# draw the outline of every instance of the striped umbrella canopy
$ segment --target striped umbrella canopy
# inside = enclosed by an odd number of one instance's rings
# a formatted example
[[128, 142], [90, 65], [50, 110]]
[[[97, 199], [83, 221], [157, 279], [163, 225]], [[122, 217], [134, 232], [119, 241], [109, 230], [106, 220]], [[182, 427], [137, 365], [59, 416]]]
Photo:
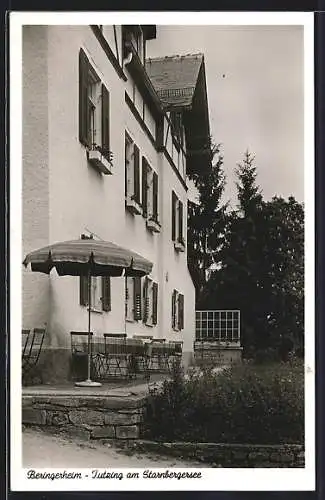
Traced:
[[30, 263], [32, 271], [49, 274], [53, 268], [56, 268], [57, 273], [61, 276], [67, 275], [74, 276], [90, 275], [95, 276], [121, 276], [124, 270], [126, 276], [143, 276], [149, 274], [152, 269], [152, 263], [138, 254], [129, 250], [123, 248], [111, 242], [89, 239], [78, 239], [69, 241], [59, 242], [33, 251], [26, 255], [23, 264], [27, 267]]
[[70, 275], [71, 276], [88, 276], [88, 350], [87, 379], [82, 382], [77, 382], [76, 385], [88, 387], [102, 385], [98, 382], [91, 381], [91, 285], [91, 276], [121, 276], [124, 271], [125, 276], [137, 276], [141, 277], [150, 273], [152, 269], [152, 263], [136, 253], [123, 248], [113, 243], [89, 238], [55, 243], [51, 245], [35, 250], [26, 255], [23, 264], [27, 267], [30, 263], [32, 271], [49, 274], [54, 267], [60, 276]]

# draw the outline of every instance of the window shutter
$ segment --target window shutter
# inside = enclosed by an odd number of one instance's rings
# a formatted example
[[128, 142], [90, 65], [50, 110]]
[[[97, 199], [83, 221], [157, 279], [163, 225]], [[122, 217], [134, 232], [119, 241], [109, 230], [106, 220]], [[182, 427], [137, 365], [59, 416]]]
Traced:
[[143, 216], [147, 218], [148, 204], [148, 188], [147, 184], [148, 172], [148, 164], [145, 158], [146, 157], [142, 157], [142, 202]]
[[110, 277], [106, 276], [102, 276], [102, 307], [103, 311], [110, 311], [111, 309], [111, 284]]
[[134, 146], [134, 198], [139, 204], [140, 202], [140, 169], [139, 160], [140, 162], [139, 153], [139, 149], [135, 144]]
[[141, 309], [141, 278], [139, 277], [135, 277], [134, 280], [134, 319], [137, 320], [141, 320], [142, 313]]
[[105, 86], [102, 83], [102, 112], [101, 116], [102, 126], [102, 146], [103, 148], [107, 153], [110, 149], [109, 125], [110, 104], [109, 101], [109, 93]]
[[128, 284], [129, 279], [127, 277], [125, 280], [125, 318], [129, 317], [128, 316], [128, 309], [129, 303], [128, 305], [129, 299], [129, 291], [128, 286], [129, 288], [129, 282]]
[[129, 164], [130, 160], [130, 150], [131, 146], [130, 142], [126, 133], [125, 134], [125, 159], [124, 163], [125, 167], [125, 195], [126, 197], [129, 193], [128, 192], [128, 180], [129, 170], [128, 170], [130, 166]]
[[182, 330], [184, 327], [184, 296], [183, 294], [179, 294], [178, 301], [178, 326], [179, 330]]
[[177, 294], [176, 290], [173, 290], [172, 297], [172, 327], [175, 331], [176, 327], [176, 298]]
[[147, 276], [144, 281], [143, 294], [144, 302], [143, 321], [145, 324], [148, 320], [149, 316], [149, 303], [148, 288], [149, 282]]
[[179, 226], [178, 224], [179, 233], [178, 237], [179, 241], [183, 241], [183, 204], [180, 200], [179, 202], [178, 208]]
[[161, 149], [163, 146], [164, 136], [163, 138], [164, 132], [164, 123], [163, 118], [159, 118], [159, 119], [156, 123], [156, 144], [158, 149]]
[[88, 277], [86, 276], [80, 276], [79, 290], [80, 292], [80, 305], [85, 306], [89, 305], [88, 304]]
[[172, 191], [172, 240], [175, 241], [176, 237], [176, 207], [177, 197], [174, 191]]
[[153, 172], [153, 216], [154, 220], [158, 221], [158, 176], [156, 172]]
[[88, 84], [89, 66], [89, 62], [85, 52], [81, 49], [79, 53], [79, 138], [80, 142], [86, 146], [89, 146], [88, 133]]
[[153, 283], [153, 316], [152, 321], [155, 326], [157, 324], [158, 308], [158, 285], [157, 283]]

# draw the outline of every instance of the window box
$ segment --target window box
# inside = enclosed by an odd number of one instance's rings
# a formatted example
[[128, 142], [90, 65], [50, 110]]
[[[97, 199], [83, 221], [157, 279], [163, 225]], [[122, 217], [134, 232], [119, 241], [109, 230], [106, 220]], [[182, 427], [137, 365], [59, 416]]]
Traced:
[[97, 145], [93, 145], [88, 151], [88, 161], [96, 168], [102, 173], [106, 175], [112, 175], [112, 154], [110, 151], [106, 151]]
[[159, 233], [161, 229], [161, 226], [157, 219], [155, 219], [151, 217], [149, 217], [148, 219], [147, 217], [146, 224], [147, 228], [152, 232], [154, 232]]
[[135, 200], [133, 196], [127, 196], [125, 202], [126, 207], [132, 214], [137, 215], [141, 215], [142, 213], [142, 208], [140, 204]]
[[179, 240], [174, 242], [174, 247], [176, 251], [181, 252], [185, 252], [185, 241], [183, 240]]

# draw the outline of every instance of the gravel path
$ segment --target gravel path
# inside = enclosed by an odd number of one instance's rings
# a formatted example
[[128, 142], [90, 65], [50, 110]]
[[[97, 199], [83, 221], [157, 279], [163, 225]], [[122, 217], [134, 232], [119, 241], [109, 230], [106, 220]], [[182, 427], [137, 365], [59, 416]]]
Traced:
[[118, 468], [136, 468], [197, 467], [207, 467], [201, 463], [185, 461], [175, 458], [165, 457], [149, 454], [146, 455], [137, 453], [128, 454], [105, 443], [90, 441], [82, 441], [75, 438], [70, 438], [63, 436], [50, 435], [40, 431], [27, 429], [22, 433], [23, 443], [23, 468], [109, 468], [113, 467]]

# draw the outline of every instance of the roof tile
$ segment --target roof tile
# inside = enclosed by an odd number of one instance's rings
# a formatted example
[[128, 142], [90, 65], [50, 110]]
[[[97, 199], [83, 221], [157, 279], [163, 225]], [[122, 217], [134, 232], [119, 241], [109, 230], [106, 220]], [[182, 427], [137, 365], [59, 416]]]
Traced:
[[195, 89], [200, 69], [203, 59], [203, 54], [193, 54], [170, 56], [155, 58], [146, 60], [146, 70], [159, 97], [164, 105], [170, 105], [185, 106], [191, 104]]

